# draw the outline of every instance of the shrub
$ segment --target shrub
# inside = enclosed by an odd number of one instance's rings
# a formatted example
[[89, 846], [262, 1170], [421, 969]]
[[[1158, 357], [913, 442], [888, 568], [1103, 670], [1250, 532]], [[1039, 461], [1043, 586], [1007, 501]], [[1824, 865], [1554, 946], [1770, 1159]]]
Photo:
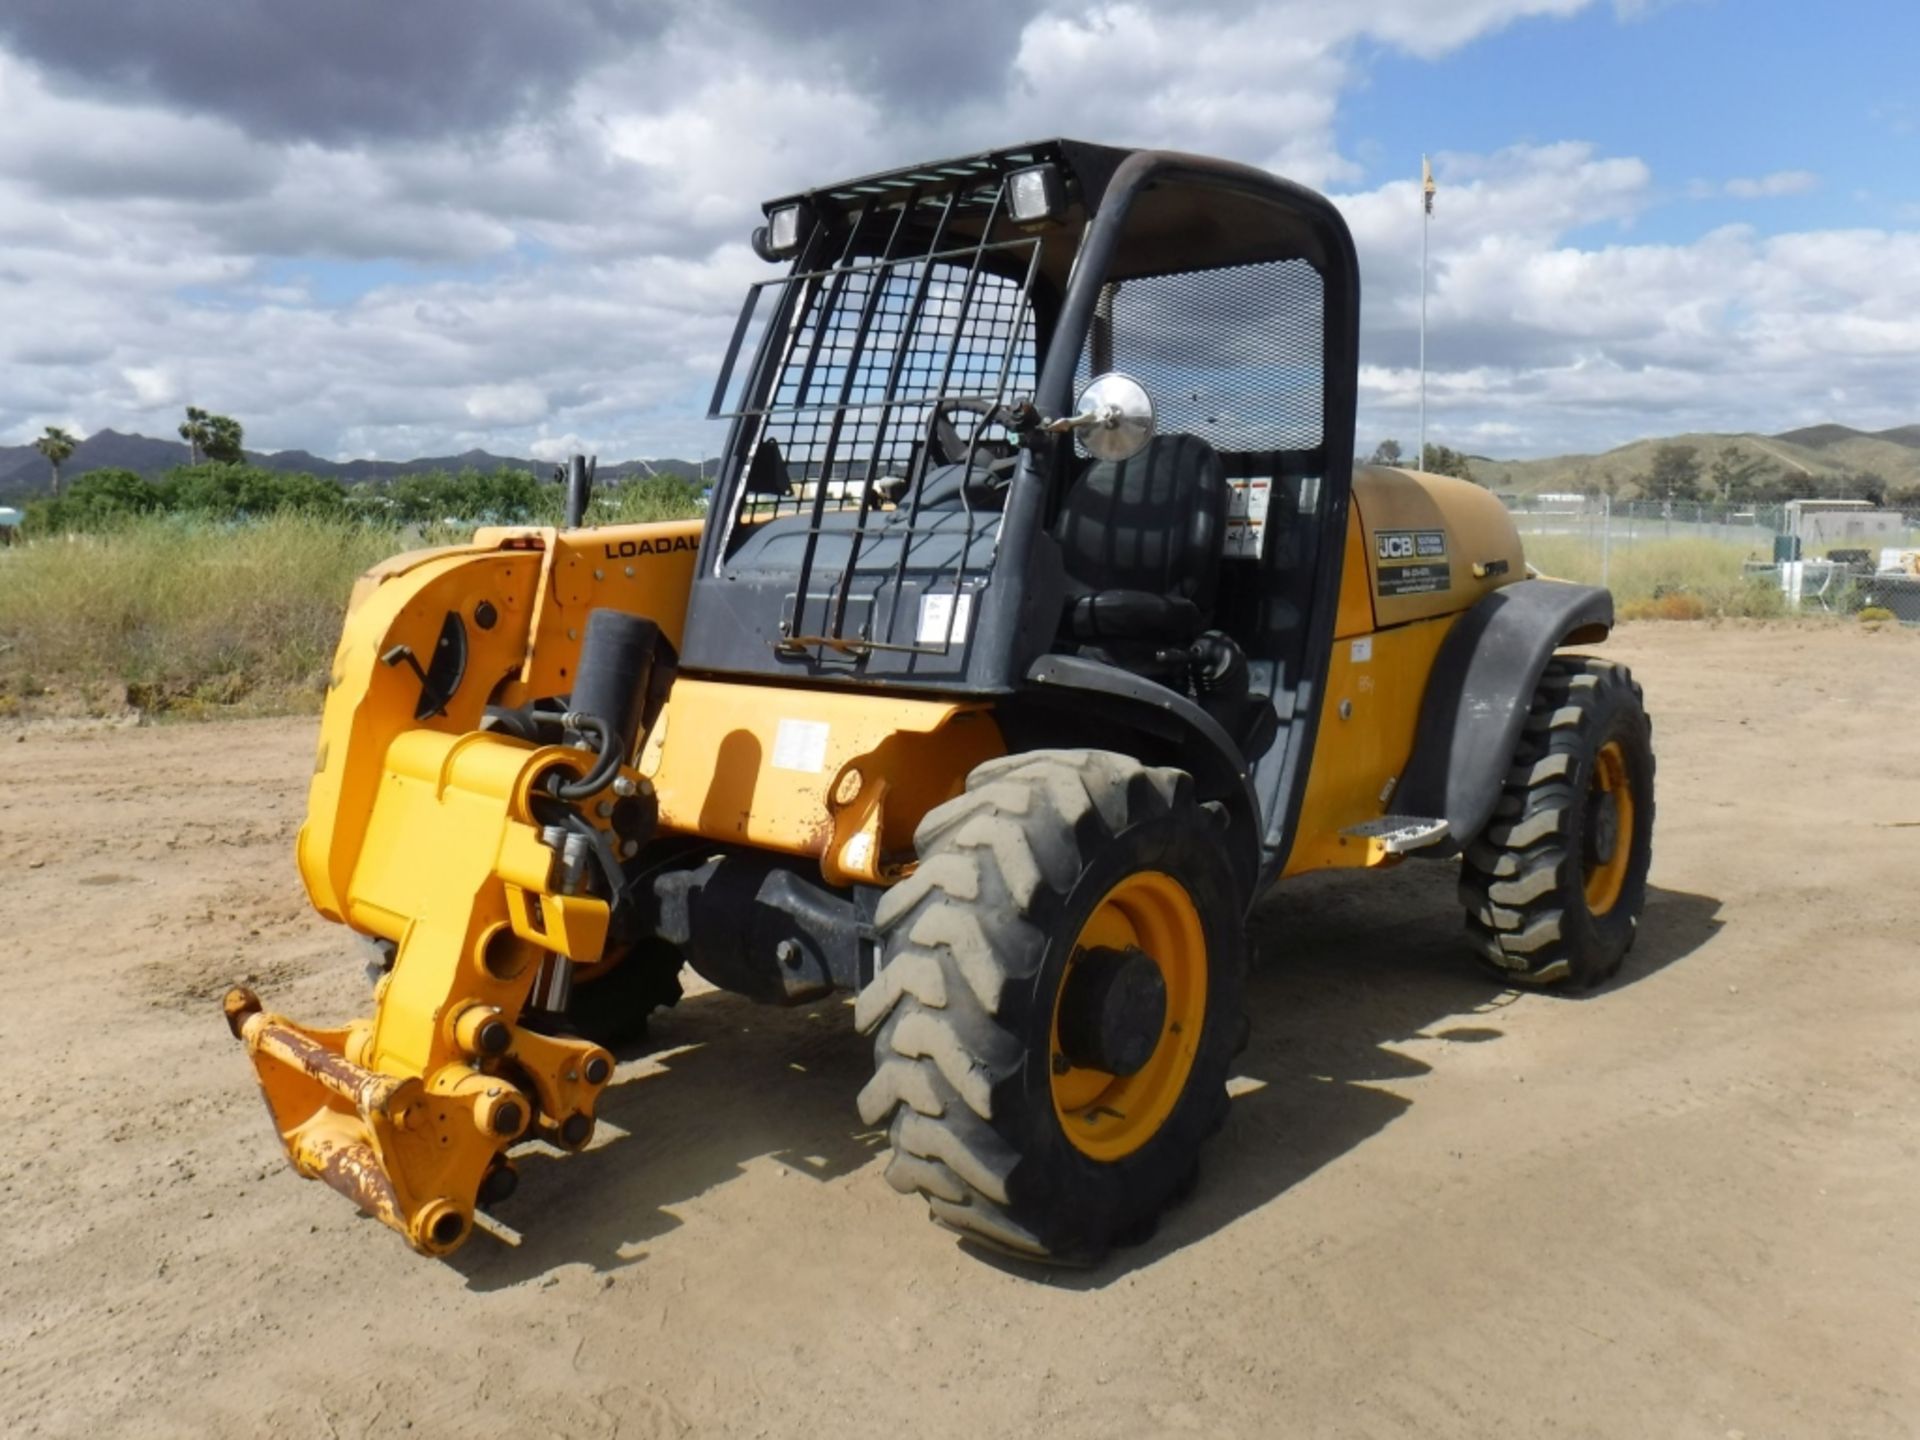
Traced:
[[1708, 617], [1709, 609], [1705, 599], [1686, 591], [1673, 591], [1651, 598], [1626, 602], [1620, 608], [1620, 617], [1624, 619], [1645, 619], [1675, 621], [1698, 621]]
[[[317, 707], [353, 579], [375, 562], [402, 549], [467, 540], [476, 524], [549, 522], [558, 518], [559, 495], [521, 471], [410, 476], [383, 491], [239, 466], [202, 465], [179, 470], [155, 487], [129, 472], [95, 472], [78, 480], [69, 496], [35, 507], [26, 543], [8, 554], [0, 594], [0, 717], [17, 714], [54, 692], [57, 706], [111, 712], [128, 705], [146, 712], [196, 712], [236, 705], [260, 712]], [[604, 488], [594, 502], [595, 523], [647, 521], [697, 515], [699, 494], [688, 482], [664, 476]]]
[[618, 486], [611, 486], [595, 496], [591, 518], [597, 523], [641, 523], [694, 517], [704, 512], [705, 504], [701, 490], [693, 481], [669, 475], [655, 475], [632, 479]]
[[83, 708], [107, 712], [128, 704], [154, 712], [242, 702], [259, 711], [317, 706], [354, 576], [405, 545], [397, 531], [289, 513], [250, 524], [216, 524], [167, 515], [127, 519], [105, 534], [30, 542], [7, 557], [8, 584], [0, 587], [0, 631], [10, 642], [0, 654], [0, 692], [28, 698], [49, 687]]

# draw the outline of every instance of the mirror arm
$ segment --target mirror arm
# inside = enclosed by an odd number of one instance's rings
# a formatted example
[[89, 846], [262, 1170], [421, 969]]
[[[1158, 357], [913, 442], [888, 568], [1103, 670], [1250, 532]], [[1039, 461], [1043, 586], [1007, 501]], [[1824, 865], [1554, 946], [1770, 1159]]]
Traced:
[[1155, 420], [1151, 398], [1136, 379], [1111, 372], [1090, 382], [1079, 397], [1077, 414], [1041, 423], [1044, 430], [1051, 434], [1082, 433], [1082, 443], [1093, 457], [1108, 461], [1124, 461], [1141, 452], [1154, 434]]
[[1112, 428], [1118, 424], [1122, 416], [1119, 406], [1107, 405], [1098, 409], [1044, 423], [1042, 428], [1051, 433], [1070, 433], [1077, 430], [1100, 428]]

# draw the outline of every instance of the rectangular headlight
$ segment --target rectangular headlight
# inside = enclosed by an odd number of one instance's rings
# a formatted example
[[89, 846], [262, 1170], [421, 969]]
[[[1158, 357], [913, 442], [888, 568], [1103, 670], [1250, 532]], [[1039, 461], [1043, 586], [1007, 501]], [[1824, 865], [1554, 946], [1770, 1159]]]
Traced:
[[803, 201], [779, 207], [771, 212], [766, 225], [757, 229], [753, 237], [753, 247], [762, 258], [769, 260], [782, 259], [797, 253], [811, 229], [812, 211]]
[[1064, 215], [1066, 204], [1064, 180], [1057, 166], [1044, 163], [1012, 172], [1007, 179], [1009, 209], [1016, 224], [1031, 225], [1056, 222]]
[[769, 245], [777, 253], [790, 253], [798, 248], [800, 241], [800, 229], [801, 207], [796, 204], [777, 209], [771, 216], [769, 222]]

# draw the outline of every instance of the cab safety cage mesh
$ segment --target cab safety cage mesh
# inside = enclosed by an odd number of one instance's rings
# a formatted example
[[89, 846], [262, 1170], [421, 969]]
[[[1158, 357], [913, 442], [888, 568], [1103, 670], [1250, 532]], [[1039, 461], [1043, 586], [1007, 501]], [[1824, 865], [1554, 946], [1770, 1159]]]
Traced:
[[[782, 531], [795, 575], [775, 648], [862, 653], [879, 649], [943, 655], [965, 641], [974, 592], [984, 585], [997, 539], [999, 513], [978, 510], [966, 485], [948, 505], [921, 507], [922, 482], [940, 458], [973, 468], [991, 458], [981, 410], [1033, 394], [1038, 358], [1031, 293], [1041, 250], [1035, 237], [995, 238], [1005, 191], [997, 170], [939, 194], [882, 188], [846, 221], [837, 260], [752, 286], [728, 348], [709, 414], [738, 426], [715, 497], [728, 508], [715, 564], [722, 575], [746, 531]], [[980, 409], [944, 409], [950, 455], [936, 456], [931, 442], [937, 403], [974, 401]], [[816, 232], [801, 252], [818, 256], [826, 237]]]
[[[1224, 456], [1314, 451], [1324, 442], [1324, 277], [1305, 259], [1287, 259], [1154, 275], [1112, 284], [1103, 299], [1110, 325], [1109, 353], [1102, 357], [1098, 368], [1119, 370], [1141, 382], [1154, 398], [1158, 431], [1198, 435]], [[1093, 377], [1095, 364], [1089, 348], [1082, 349], [1076, 375], [1076, 395]]]

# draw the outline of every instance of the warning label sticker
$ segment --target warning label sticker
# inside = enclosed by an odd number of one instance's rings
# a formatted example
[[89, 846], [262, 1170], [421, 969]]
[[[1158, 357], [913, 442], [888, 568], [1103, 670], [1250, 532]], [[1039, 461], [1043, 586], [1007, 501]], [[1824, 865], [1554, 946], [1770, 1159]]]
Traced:
[[971, 616], [972, 591], [960, 591], [957, 596], [950, 590], [929, 592], [921, 597], [915, 643], [923, 645], [963, 645], [968, 635]]
[[1445, 530], [1396, 530], [1376, 532], [1377, 592], [1384, 597], [1434, 593], [1446, 590], [1450, 584], [1450, 568], [1447, 557], [1447, 538]]
[[1271, 496], [1272, 480], [1264, 477], [1230, 479], [1231, 493], [1224, 554], [1229, 558], [1245, 558], [1258, 559], [1261, 555]]
[[778, 723], [771, 761], [774, 768], [819, 775], [825, 769], [830, 729], [826, 722], [782, 717]]

